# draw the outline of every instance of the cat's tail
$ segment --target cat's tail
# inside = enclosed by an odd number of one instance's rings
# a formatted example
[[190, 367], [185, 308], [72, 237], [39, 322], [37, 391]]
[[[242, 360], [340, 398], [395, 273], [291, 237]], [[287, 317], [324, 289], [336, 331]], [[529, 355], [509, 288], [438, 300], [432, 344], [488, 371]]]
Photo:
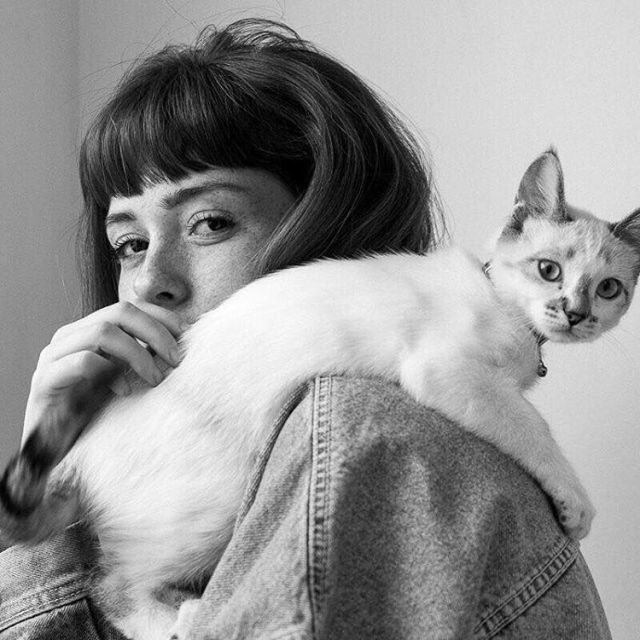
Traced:
[[10, 460], [0, 481], [0, 535], [4, 543], [35, 543], [43, 540], [62, 530], [77, 520], [80, 512], [79, 497], [71, 484], [67, 482], [54, 482], [50, 481], [51, 473], [57, 461], [43, 454], [43, 448], [39, 446], [35, 432], [27, 441], [21, 451]]

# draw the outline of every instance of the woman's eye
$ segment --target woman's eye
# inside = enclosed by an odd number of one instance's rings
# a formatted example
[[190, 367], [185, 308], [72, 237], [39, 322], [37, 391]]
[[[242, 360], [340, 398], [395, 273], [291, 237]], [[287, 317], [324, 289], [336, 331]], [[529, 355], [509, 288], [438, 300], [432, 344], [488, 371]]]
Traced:
[[113, 247], [113, 253], [117, 260], [122, 260], [131, 257], [138, 253], [142, 252], [148, 248], [148, 241], [138, 237], [132, 237], [124, 236], [116, 241]]
[[611, 299], [615, 298], [620, 294], [622, 290], [622, 286], [621, 282], [614, 278], [608, 278], [600, 282], [596, 290], [597, 295], [605, 299]]
[[538, 270], [542, 278], [547, 281], [552, 282], [557, 281], [561, 277], [562, 271], [560, 265], [556, 262], [549, 260], [543, 260], [538, 260]]
[[208, 236], [216, 236], [223, 232], [227, 231], [233, 228], [235, 224], [232, 220], [224, 216], [212, 214], [208, 212], [202, 212], [202, 214], [197, 214], [190, 222], [188, 228], [189, 235]]

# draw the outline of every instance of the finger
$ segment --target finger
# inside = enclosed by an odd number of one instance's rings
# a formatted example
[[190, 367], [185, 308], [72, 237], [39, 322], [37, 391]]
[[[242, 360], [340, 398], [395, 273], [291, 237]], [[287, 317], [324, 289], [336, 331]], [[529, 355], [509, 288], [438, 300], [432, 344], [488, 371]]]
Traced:
[[134, 338], [143, 342], [145, 347], [149, 348], [153, 355], [158, 355], [168, 364], [174, 367], [178, 365], [182, 356], [176, 339], [182, 334], [183, 329], [176, 314], [155, 305], [147, 304], [142, 304], [142, 308], [126, 303], [121, 303], [125, 311], [119, 318], [117, 324]]
[[59, 342], [65, 342], [81, 328], [91, 326], [95, 327], [105, 323], [117, 326], [134, 338], [142, 342], [171, 366], [178, 366], [180, 359], [180, 352], [176, 339], [183, 330], [177, 314], [157, 306], [145, 303], [142, 304], [144, 310], [127, 302], [121, 302], [102, 309], [76, 322], [59, 329], [52, 340], [52, 346]]
[[178, 338], [189, 328], [190, 324], [182, 320], [179, 315], [175, 312], [153, 304], [140, 301], [142, 302], [136, 302], [135, 306], [148, 315], [150, 315], [167, 328], [174, 338]]
[[116, 325], [109, 322], [103, 322], [99, 324], [79, 327], [74, 333], [69, 335], [63, 340], [59, 340], [47, 347], [47, 357], [49, 362], [53, 363], [73, 354], [88, 351], [131, 368], [137, 374], [148, 383], [154, 386], [163, 380], [164, 376], [149, 351], [128, 333]]
[[125, 375], [120, 375], [108, 386], [114, 394], [123, 397], [130, 395], [131, 391], [131, 386], [127, 379]]
[[189, 327], [189, 324], [182, 321], [179, 315], [173, 311], [157, 305], [143, 301], [136, 301], [136, 304], [126, 301], [121, 301], [102, 308], [68, 325], [61, 327], [58, 331], [62, 334], [73, 329], [74, 325], [81, 325], [85, 323], [91, 323], [102, 320], [111, 321], [115, 318], [131, 313], [135, 314], [141, 312], [152, 317], [166, 327], [173, 336], [177, 338]]

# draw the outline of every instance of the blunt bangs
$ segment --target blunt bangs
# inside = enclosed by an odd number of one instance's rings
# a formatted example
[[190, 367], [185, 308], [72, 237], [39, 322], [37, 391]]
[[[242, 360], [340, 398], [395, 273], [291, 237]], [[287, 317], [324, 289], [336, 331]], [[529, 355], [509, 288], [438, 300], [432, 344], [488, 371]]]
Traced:
[[93, 200], [98, 207], [106, 211], [111, 197], [139, 195], [146, 186], [165, 180], [179, 180], [192, 171], [202, 171], [215, 166], [263, 168], [278, 176], [296, 196], [304, 190], [313, 166], [312, 153], [301, 152], [300, 136], [293, 118], [274, 100], [265, 99], [265, 94], [237, 75], [227, 73], [223, 62], [204, 61], [201, 51], [174, 46], [165, 49], [135, 68], [135, 74], [125, 76], [114, 99], [104, 107], [85, 136], [81, 150], [81, 184], [85, 200]]

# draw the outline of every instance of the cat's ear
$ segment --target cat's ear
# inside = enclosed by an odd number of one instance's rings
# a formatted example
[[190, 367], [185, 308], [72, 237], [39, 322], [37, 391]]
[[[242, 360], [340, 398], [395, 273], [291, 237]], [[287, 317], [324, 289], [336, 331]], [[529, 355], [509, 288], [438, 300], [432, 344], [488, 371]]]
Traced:
[[611, 230], [614, 235], [634, 247], [637, 252], [640, 253], [640, 207], [621, 221], [613, 225]]
[[564, 192], [564, 184], [562, 168], [556, 151], [552, 148], [541, 155], [528, 167], [522, 179], [515, 199], [513, 212], [506, 229], [512, 233], [520, 233], [525, 220], [529, 217], [544, 217], [559, 222], [569, 222], [570, 218], [567, 213]]

